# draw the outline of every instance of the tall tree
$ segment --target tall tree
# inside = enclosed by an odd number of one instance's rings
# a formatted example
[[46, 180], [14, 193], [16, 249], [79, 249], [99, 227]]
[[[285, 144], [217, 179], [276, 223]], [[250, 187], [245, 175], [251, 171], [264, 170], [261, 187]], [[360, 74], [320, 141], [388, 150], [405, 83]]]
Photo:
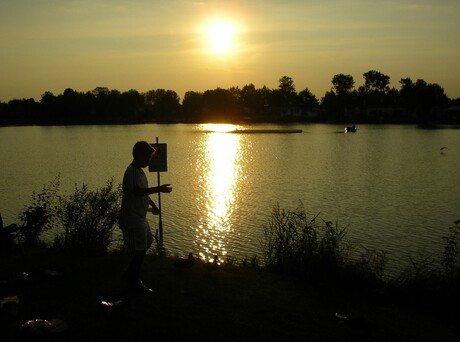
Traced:
[[415, 83], [409, 78], [404, 78], [399, 81], [401, 85], [400, 94], [401, 101], [407, 112], [413, 114], [419, 123], [430, 123], [436, 121], [435, 113], [432, 111], [445, 107], [448, 103], [448, 99], [444, 92], [443, 88], [437, 84], [429, 84], [422, 79], [418, 79]]
[[292, 78], [287, 76], [282, 76], [279, 80], [278, 92], [281, 97], [283, 106], [291, 106], [297, 104], [297, 95], [293, 79]]
[[300, 92], [299, 93], [300, 100], [302, 105], [306, 110], [310, 110], [314, 108], [319, 106], [319, 102], [315, 95], [307, 88], [306, 88]]
[[219, 122], [232, 121], [240, 117], [240, 108], [237, 100], [234, 95], [231, 91], [227, 89], [218, 88], [213, 90], [208, 90], [203, 94], [203, 98], [205, 107], [206, 120], [209, 120], [215, 122]]
[[202, 115], [204, 107], [204, 103], [203, 94], [198, 92], [192, 91], [187, 91], [184, 96], [182, 104], [182, 111], [183, 121], [188, 122], [198, 121], [200, 115]]
[[334, 119], [343, 121], [344, 120], [348, 120], [348, 109], [354, 106], [353, 101], [353, 96], [352, 92], [354, 84], [354, 78], [350, 75], [340, 74], [336, 74], [332, 79], [333, 88], [329, 93], [328, 91], [323, 99], [324, 104], [324, 108], [330, 111], [329, 115], [332, 115]]
[[151, 120], [165, 122], [169, 122], [173, 121], [179, 110], [180, 106], [180, 101], [179, 97], [175, 91], [163, 89], [157, 89], [155, 90], [150, 90], [144, 94], [144, 99], [148, 105], [149, 111], [149, 116]]
[[365, 80], [364, 89], [366, 91], [379, 91], [381, 92], [390, 90], [389, 89], [390, 77], [378, 71], [372, 70], [371, 70], [364, 73], [363, 76]]
[[252, 84], [246, 85], [242, 88], [240, 92], [240, 101], [242, 105], [244, 111], [251, 115], [260, 115], [263, 113], [265, 101], [262, 91], [260, 89], [256, 89], [255, 85], [251, 83]]
[[333, 76], [332, 80], [333, 88], [338, 95], [345, 95], [350, 93], [353, 88], [355, 82], [354, 81], [353, 77], [350, 75], [341, 74], [337, 74]]

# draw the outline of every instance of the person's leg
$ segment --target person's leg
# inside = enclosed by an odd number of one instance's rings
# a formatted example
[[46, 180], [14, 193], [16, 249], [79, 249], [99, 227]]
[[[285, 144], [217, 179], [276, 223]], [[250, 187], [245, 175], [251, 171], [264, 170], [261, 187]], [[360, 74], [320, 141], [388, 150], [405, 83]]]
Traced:
[[144, 226], [134, 227], [134, 229], [126, 229], [124, 232], [125, 249], [131, 252], [131, 260], [123, 276], [124, 280], [126, 280], [129, 292], [154, 292], [146, 286], [140, 281], [140, 274], [141, 268], [145, 255], [153, 240], [148, 224], [146, 221]]
[[128, 283], [128, 285], [136, 285], [139, 283], [140, 279], [140, 272], [141, 268], [144, 258], [146, 252], [144, 251], [135, 251], [133, 254], [132, 258], [124, 275], [124, 276]]
[[124, 279], [126, 280], [127, 284], [127, 288], [128, 292], [141, 293], [149, 293], [153, 292], [153, 290], [144, 285], [140, 278], [140, 274], [141, 268], [144, 258], [146, 251], [136, 251], [133, 255], [129, 265], [124, 275]]

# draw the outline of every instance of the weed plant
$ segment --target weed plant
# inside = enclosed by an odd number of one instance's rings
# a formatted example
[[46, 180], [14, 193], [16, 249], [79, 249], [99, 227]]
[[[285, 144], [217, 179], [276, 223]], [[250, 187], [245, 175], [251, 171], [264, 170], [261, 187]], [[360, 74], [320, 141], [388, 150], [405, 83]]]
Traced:
[[273, 208], [267, 224], [264, 228], [264, 234], [263, 249], [265, 265], [269, 268], [303, 275], [320, 272], [327, 269], [329, 271], [341, 267], [347, 258], [344, 240], [346, 233], [346, 229], [340, 229], [337, 224], [327, 221], [319, 222], [318, 215], [310, 219], [301, 204], [294, 210], [286, 210], [282, 208], [277, 204]]
[[265, 266], [270, 269], [296, 275], [313, 280], [337, 284], [358, 289], [379, 286], [383, 284], [387, 257], [386, 252], [363, 248], [363, 251], [355, 251], [353, 245], [346, 239], [347, 227], [341, 228], [338, 223], [323, 220], [317, 215], [310, 218], [301, 203], [295, 210], [283, 210], [278, 204], [273, 207], [271, 215], [264, 229], [263, 249]]
[[395, 293], [402, 299], [418, 306], [424, 309], [433, 310], [437, 310], [448, 315], [453, 313], [457, 315], [457, 310], [460, 303], [460, 295], [458, 291], [460, 287], [460, 220], [457, 220], [448, 230], [447, 235], [443, 237], [443, 248], [440, 255], [420, 255], [416, 258], [411, 258], [411, 265], [403, 272], [397, 278], [394, 283]]
[[33, 192], [31, 196], [31, 203], [25, 206], [19, 215], [20, 229], [17, 235], [19, 245], [23, 245], [29, 247], [34, 247], [38, 244], [40, 235], [54, 226], [56, 222], [57, 203], [59, 198], [57, 194], [60, 184], [59, 176], [43, 187], [41, 192]]
[[118, 221], [121, 198], [121, 185], [115, 185], [113, 179], [109, 179], [104, 186], [99, 189], [91, 190], [85, 183], [80, 187], [75, 186], [74, 192], [69, 195], [58, 195], [59, 177], [44, 187], [40, 193], [32, 193], [32, 203], [24, 207], [19, 216], [20, 225], [17, 235], [17, 245], [21, 248], [32, 248], [43, 242], [40, 238], [42, 233], [51, 229], [55, 232], [54, 247], [93, 254], [101, 254], [106, 253], [112, 241], [112, 232]]
[[[256, 267], [261, 264], [268, 269], [297, 275], [306, 278], [350, 285], [358, 289], [374, 288], [383, 284], [395, 288], [398, 293], [406, 298], [418, 298], [430, 295], [434, 302], [460, 302], [458, 291], [460, 284], [460, 220], [454, 222], [443, 239], [443, 249], [436, 259], [435, 255], [421, 256], [410, 259], [411, 265], [404, 272], [390, 281], [384, 277], [387, 258], [386, 252], [363, 247], [357, 248], [347, 240], [347, 227], [341, 228], [337, 223], [323, 220], [318, 215], [310, 217], [301, 203], [295, 210], [286, 210], [275, 204], [263, 231], [262, 247], [263, 263], [255, 257], [251, 260], [243, 260], [242, 265]], [[57, 233], [54, 240], [54, 247], [93, 254], [105, 254], [112, 242], [112, 233], [117, 223], [121, 199], [121, 184], [115, 185], [112, 178], [101, 189], [90, 190], [87, 185], [76, 186], [74, 192], [67, 196], [58, 196], [59, 176], [40, 191], [31, 195], [32, 203], [24, 207], [19, 216], [20, 228], [17, 236], [20, 247], [37, 245], [40, 235], [52, 227], [56, 227]]]
[[445, 275], [449, 277], [458, 277], [460, 273], [460, 220], [455, 221], [453, 226], [449, 227], [448, 236], [443, 237], [444, 243], [444, 249], [441, 262]]
[[121, 185], [115, 186], [113, 179], [109, 179], [102, 188], [91, 191], [85, 183], [79, 188], [76, 187], [73, 193], [69, 196], [61, 199], [58, 214], [59, 219], [64, 231], [56, 235], [54, 246], [76, 251], [98, 254], [106, 253], [112, 240], [112, 233], [115, 226], [118, 222], [121, 197]]

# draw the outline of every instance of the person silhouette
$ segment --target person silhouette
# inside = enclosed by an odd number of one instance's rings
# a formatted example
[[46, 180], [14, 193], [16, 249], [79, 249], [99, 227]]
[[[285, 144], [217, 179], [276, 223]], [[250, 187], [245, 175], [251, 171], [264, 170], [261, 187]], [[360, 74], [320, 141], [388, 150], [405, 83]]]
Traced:
[[122, 187], [122, 197], [120, 219], [120, 227], [123, 233], [124, 250], [132, 256], [129, 264], [122, 277], [127, 283], [127, 290], [130, 292], [153, 292], [153, 290], [144, 285], [140, 278], [140, 273], [145, 254], [153, 242], [153, 237], [148, 223], [146, 217], [150, 204], [152, 214], [156, 215], [160, 214], [158, 208], [149, 196], [150, 194], [159, 193], [170, 193], [172, 190], [170, 184], [164, 184], [157, 187], [149, 187], [146, 175], [143, 170], [149, 163], [156, 151], [150, 144], [145, 141], [140, 141], [134, 144], [132, 152], [133, 160], [124, 173]]

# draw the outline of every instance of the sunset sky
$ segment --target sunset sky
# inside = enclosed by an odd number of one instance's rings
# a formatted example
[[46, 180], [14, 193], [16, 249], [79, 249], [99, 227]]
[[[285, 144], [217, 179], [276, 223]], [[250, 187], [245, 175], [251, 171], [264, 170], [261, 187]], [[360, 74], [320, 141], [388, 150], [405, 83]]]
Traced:
[[67, 87], [83, 93], [100, 86], [123, 91], [135, 89], [141, 92], [160, 88], [175, 90], [181, 99], [187, 90], [199, 91], [236, 86], [241, 87], [252, 82], [257, 87], [277, 88], [279, 79], [285, 75], [293, 78], [297, 92], [307, 88], [320, 99], [331, 87], [331, 78], [340, 72], [354, 76], [356, 88], [363, 83], [363, 72], [376, 70], [390, 76], [391, 86], [399, 89], [399, 79], [406, 77], [439, 84], [450, 98], [460, 97], [460, 0], [238, 0], [233, 1], [179, 0], [106, 0], [0, 0], [0, 101], [32, 97], [38, 101], [46, 90], [60, 95]]

